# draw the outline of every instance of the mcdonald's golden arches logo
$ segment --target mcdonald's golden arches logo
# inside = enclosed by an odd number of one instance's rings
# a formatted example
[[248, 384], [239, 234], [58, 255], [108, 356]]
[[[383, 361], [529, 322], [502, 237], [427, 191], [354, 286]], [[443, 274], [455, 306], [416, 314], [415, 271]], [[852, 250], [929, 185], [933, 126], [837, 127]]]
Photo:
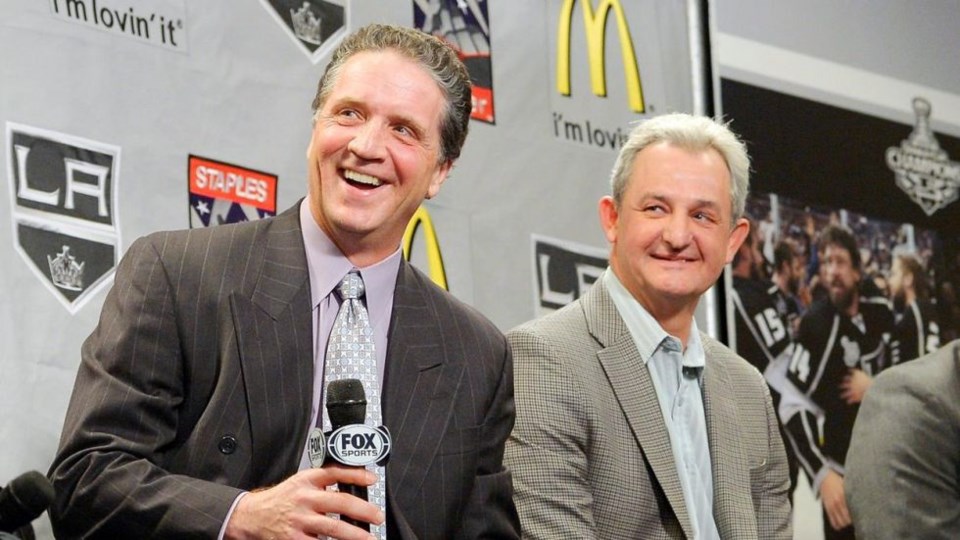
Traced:
[[[600, 0], [598, 6], [594, 9], [592, 0], [581, 0], [589, 67], [592, 93], [600, 97], [606, 97], [606, 64], [605, 43], [607, 18], [611, 10], [614, 12], [620, 44], [629, 106], [634, 112], [645, 113], [645, 107], [642, 86], [631, 35], [620, 0]], [[571, 96], [570, 83], [570, 41], [574, 7], [578, 0], [564, 0], [558, 20], [557, 58], [557, 89], [560, 95]]]
[[436, 233], [431, 217], [424, 207], [420, 206], [409, 221], [402, 240], [403, 254], [405, 260], [410, 261], [414, 239], [421, 226], [423, 227], [428, 270], [428, 274], [432, 281], [445, 290], [449, 290], [447, 283], [441, 251]]

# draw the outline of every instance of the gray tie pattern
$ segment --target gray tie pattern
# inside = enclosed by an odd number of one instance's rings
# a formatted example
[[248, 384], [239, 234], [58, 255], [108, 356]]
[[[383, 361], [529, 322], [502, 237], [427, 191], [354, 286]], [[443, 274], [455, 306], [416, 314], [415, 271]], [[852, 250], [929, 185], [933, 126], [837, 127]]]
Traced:
[[[380, 396], [373, 330], [370, 324], [367, 310], [360, 298], [364, 296], [365, 288], [361, 276], [355, 271], [347, 274], [339, 284], [338, 288], [342, 301], [328, 341], [325, 365], [325, 376], [326, 384], [339, 379], [359, 379], [363, 385], [367, 403], [365, 424], [375, 427], [382, 425], [380, 405]], [[368, 488], [368, 500], [385, 511], [384, 467], [370, 467], [378, 476], [378, 482]], [[382, 540], [386, 538], [386, 527], [371, 525], [371, 532]], [[324, 429], [329, 430], [331, 426], [328, 418], [324, 417]]]

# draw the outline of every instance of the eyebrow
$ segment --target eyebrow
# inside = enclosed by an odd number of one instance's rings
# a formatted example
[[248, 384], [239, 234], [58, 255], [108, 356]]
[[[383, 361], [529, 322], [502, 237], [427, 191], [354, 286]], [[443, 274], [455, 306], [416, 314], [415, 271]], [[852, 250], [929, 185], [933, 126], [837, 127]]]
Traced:
[[[715, 201], [704, 199], [693, 199], [693, 207], [697, 208], [720, 209], [722, 206]], [[656, 193], [648, 193], [650, 192], [642, 194], [641, 201], [652, 199], [658, 201], [669, 204], [671, 204], [671, 199], [664, 195]]]
[[[427, 132], [426, 127], [420, 122], [410, 115], [399, 113], [395, 113], [388, 116], [388, 120], [392, 123], [399, 123], [410, 126], [421, 136]], [[361, 109], [368, 109], [363, 100], [348, 96], [342, 96], [341, 98], [332, 100], [330, 102], [331, 107], [353, 107]]]

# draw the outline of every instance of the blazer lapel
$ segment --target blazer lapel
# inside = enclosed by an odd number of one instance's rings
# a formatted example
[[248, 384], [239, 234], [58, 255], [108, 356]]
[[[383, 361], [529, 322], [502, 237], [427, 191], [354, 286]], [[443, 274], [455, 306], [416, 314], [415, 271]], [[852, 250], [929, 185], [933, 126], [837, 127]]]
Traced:
[[[756, 538], [756, 516], [753, 510], [750, 480], [750, 471], [747, 455], [743, 448], [737, 415], [737, 408], [729, 390], [729, 375], [726, 369], [726, 362], [730, 353], [716, 347], [713, 341], [701, 334], [707, 359], [703, 374], [704, 404], [714, 486], [714, 518], [722, 538]], [[751, 527], [741, 530], [736, 526], [751, 523]]]
[[583, 298], [583, 304], [590, 331], [604, 348], [598, 351], [598, 358], [641, 450], [666, 496], [686, 536], [693, 538], [691, 522], [685, 503], [669, 436], [651, 377], [625, 324], [619, 314], [602, 280], [598, 280], [593, 287]]
[[[393, 441], [390, 460], [387, 465], [387, 488], [390, 502], [404, 501], [404, 494], [414, 493], [418, 496], [450, 420], [455, 397], [459, 390], [463, 370], [462, 365], [446, 360], [442, 331], [444, 327], [431, 303], [425, 284], [409, 264], [403, 261], [399, 268], [389, 334], [382, 405], [384, 422], [390, 431]], [[393, 506], [393, 512], [401, 529], [405, 522], [402, 515], [403, 505]]]
[[254, 455], [258, 456], [265, 474], [270, 478], [283, 477], [296, 470], [305, 442], [311, 408], [313, 377], [313, 346], [309, 278], [299, 221], [299, 203], [273, 220], [255, 241], [253, 254], [262, 253], [261, 269], [251, 296], [239, 291], [231, 295], [231, 305], [247, 403]]

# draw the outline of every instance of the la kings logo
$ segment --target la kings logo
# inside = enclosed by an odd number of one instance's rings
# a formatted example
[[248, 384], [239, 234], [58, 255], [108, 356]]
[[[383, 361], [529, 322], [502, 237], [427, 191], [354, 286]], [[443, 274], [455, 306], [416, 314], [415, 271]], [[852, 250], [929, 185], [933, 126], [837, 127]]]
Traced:
[[303, 52], [316, 64], [328, 55], [346, 35], [350, 17], [350, 0], [261, 0], [262, 4], [287, 31], [289, 35]]
[[31, 269], [71, 314], [76, 313], [93, 294], [109, 282], [116, 265], [120, 240], [116, 211], [116, 179], [119, 167], [120, 149], [114, 146], [24, 125], [8, 122], [6, 127], [8, 175], [10, 179], [16, 248]]
[[886, 154], [886, 161], [889, 168], [894, 171], [896, 184], [912, 198], [925, 212], [929, 216], [955, 201], [960, 193], [960, 163], [949, 160], [946, 152], [941, 149], [929, 124], [931, 105], [927, 100], [917, 97], [912, 102], [916, 120], [914, 129], [908, 138], [902, 141], [900, 147], [888, 147]]

